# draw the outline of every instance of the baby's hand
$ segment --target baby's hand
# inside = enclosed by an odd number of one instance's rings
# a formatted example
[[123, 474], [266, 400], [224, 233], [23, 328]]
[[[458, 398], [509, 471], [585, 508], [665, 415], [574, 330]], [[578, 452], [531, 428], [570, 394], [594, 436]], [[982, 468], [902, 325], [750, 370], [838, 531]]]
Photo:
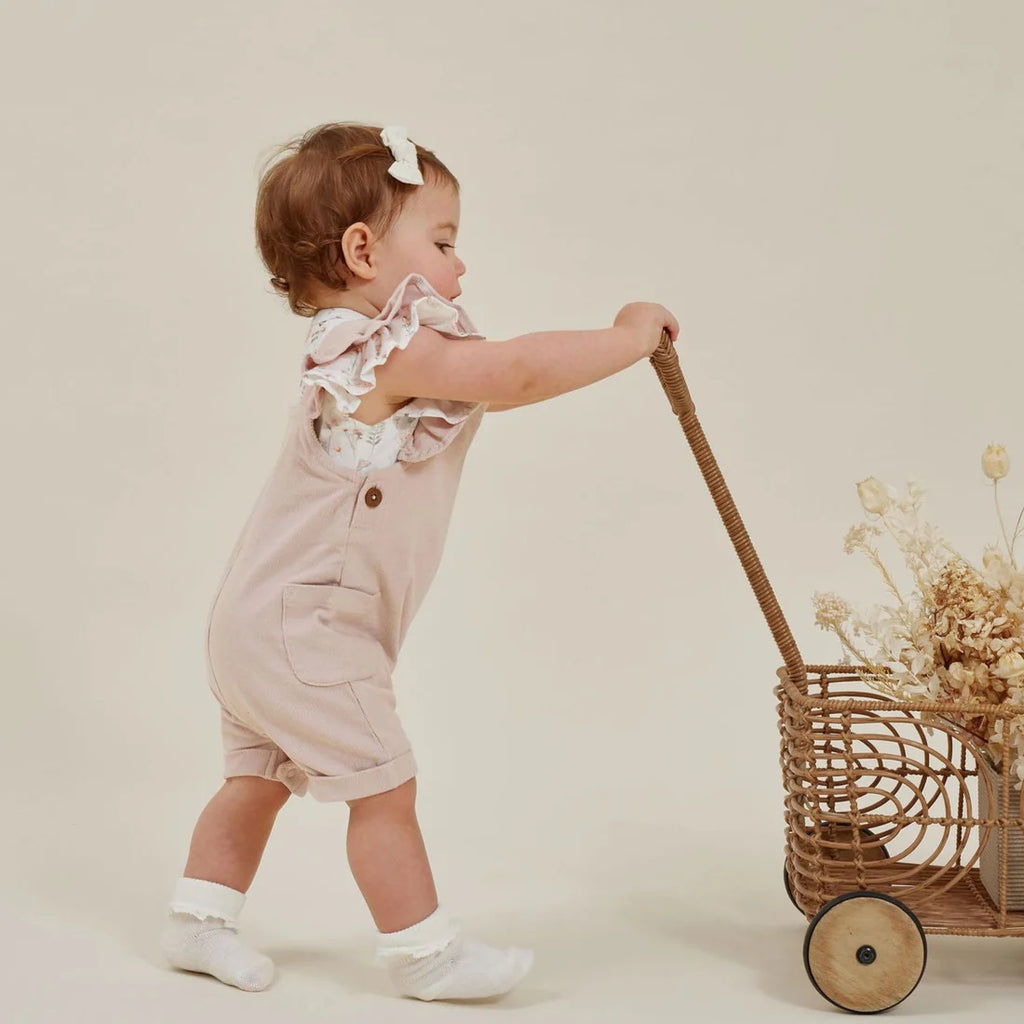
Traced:
[[660, 304], [648, 302], [631, 302], [622, 307], [616, 317], [613, 326], [618, 327], [624, 326], [635, 332], [644, 347], [645, 355], [649, 356], [657, 349], [661, 342], [663, 330], [669, 331], [671, 343], [675, 344], [679, 331], [678, 321], [670, 311]]

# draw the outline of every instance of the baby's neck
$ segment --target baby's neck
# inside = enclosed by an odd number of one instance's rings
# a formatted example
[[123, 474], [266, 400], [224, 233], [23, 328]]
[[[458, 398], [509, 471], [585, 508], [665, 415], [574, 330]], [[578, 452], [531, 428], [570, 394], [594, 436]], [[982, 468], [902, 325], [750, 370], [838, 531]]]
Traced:
[[344, 291], [333, 290], [325, 288], [320, 288], [311, 292], [310, 297], [312, 304], [316, 306], [318, 310], [332, 308], [344, 308], [351, 309], [372, 318], [377, 316], [380, 311], [372, 302], [357, 289], [351, 289]]

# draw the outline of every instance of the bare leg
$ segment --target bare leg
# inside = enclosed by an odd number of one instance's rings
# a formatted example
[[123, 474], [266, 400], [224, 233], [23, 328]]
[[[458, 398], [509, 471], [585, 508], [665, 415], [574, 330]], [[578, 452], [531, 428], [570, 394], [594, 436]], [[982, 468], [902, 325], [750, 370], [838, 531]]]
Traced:
[[273, 978], [274, 966], [270, 958], [247, 946], [237, 934], [237, 920], [258, 867], [277, 814], [291, 793], [282, 783], [253, 776], [230, 777], [205, 807], [195, 826], [184, 876], [179, 879], [159, 939], [164, 956], [173, 967], [214, 976], [224, 982], [252, 992], [266, 988]]
[[247, 891], [253, 880], [278, 813], [290, 796], [290, 791], [282, 783], [253, 776], [239, 776], [227, 779], [202, 812], [195, 827], [184, 875], [219, 883], [243, 892]]
[[386, 932], [401, 930], [424, 919], [439, 907], [435, 885], [415, 810], [416, 782], [414, 778], [397, 788], [373, 796], [347, 802], [350, 808], [347, 838], [347, 854], [353, 875], [379, 931]]
[[532, 966], [533, 951], [516, 949], [500, 950], [461, 935], [461, 930], [439, 906], [435, 885], [415, 811], [416, 778], [398, 787], [377, 795], [348, 802], [350, 809], [347, 843], [348, 858], [354, 877], [379, 930], [378, 951], [388, 962], [389, 973], [399, 993], [426, 1000], [486, 997], [508, 992]]

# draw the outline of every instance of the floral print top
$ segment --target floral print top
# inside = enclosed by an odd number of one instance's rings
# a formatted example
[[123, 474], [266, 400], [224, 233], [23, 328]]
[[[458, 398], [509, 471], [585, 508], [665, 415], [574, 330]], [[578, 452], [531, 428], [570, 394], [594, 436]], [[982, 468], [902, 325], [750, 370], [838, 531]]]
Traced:
[[352, 417], [363, 396], [376, 385], [374, 370], [397, 348], [405, 348], [422, 323], [452, 337], [480, 337], [462, 307], [440, 296], [420, 274], [410, 274], [397, 288], [377, 318], [346, 307], [321, 308], [313, 317], [306, 340], [300, 387], [319, 386], [325, 390], [317, 431], [320, 444], [331, 458], [362, 474], [392, 465], [405, 454], [412, 457], [417, 446], [427, 453], [456, 425], [464, 421], [479, 403], [417, 397], [386, 419], [371, 426]]

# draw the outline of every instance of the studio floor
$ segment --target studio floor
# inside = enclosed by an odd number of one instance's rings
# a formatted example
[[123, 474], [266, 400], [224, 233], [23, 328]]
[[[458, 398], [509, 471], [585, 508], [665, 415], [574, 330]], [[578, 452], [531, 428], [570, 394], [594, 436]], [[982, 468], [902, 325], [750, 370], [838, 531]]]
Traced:
[[[657, 826], [616, 812], [603, 819], [578, 813], [568, 842], [552, 823], [553, 842], [567, 854], [557, 862], [526, 834], [448, 830], [433, 859], [442, 899], [467, 930], [486, 942], [532, 946], [537, 956], [533, 971], [512, 993], [492, 1001], [425, 1003], [392, 995], [387, 977], [373, 962], [373, 927], [344, 861], [344, 812], [297, 800], [283, 810], [241, 919], [242, 936], [274, 959], [278, 973], [268, 990], [244, 993], [212, 978], [171, 969], [162, 962], [156, 941], [158, 920], [177, 869], [178, 815], [188, 817], [188, 799], [170, 803], [165, 857], [144, 852], [161, 849], [159, 829], [131, 832], [132, 792], [129, 788], [86, 815], [77, 805], [19, 808], [15, 816], [29, 824], [36, 857], [4, 872], [4, 1019], [15, 1024], [137, 1022], [156, 1024], [302, 1021], [311, 1024], [355, 1020], [377, 1024], [424, 1020], [481, 1021], [508, 1014], [524, 1022], [570, 1024], [749, 1020], [789, 1022], [839, 1013], [811, 987], [801, 960], [805, 924], [787, 900], [780, 878], [779, 824], [767, 807], [744, 826], [699, 835], [672, 821]], [[1024, 941], [929, 936], [927, 969], [917, 989], [888, 1015], [943, 1021], [975, 1021], [980, 1014], [1018, 1013], [1024, 999]], [[123, 830], [123, 861], [89, 851], [86, 826]], [[62, 843], [76, 844], [76, 875], [61, 870]]]

